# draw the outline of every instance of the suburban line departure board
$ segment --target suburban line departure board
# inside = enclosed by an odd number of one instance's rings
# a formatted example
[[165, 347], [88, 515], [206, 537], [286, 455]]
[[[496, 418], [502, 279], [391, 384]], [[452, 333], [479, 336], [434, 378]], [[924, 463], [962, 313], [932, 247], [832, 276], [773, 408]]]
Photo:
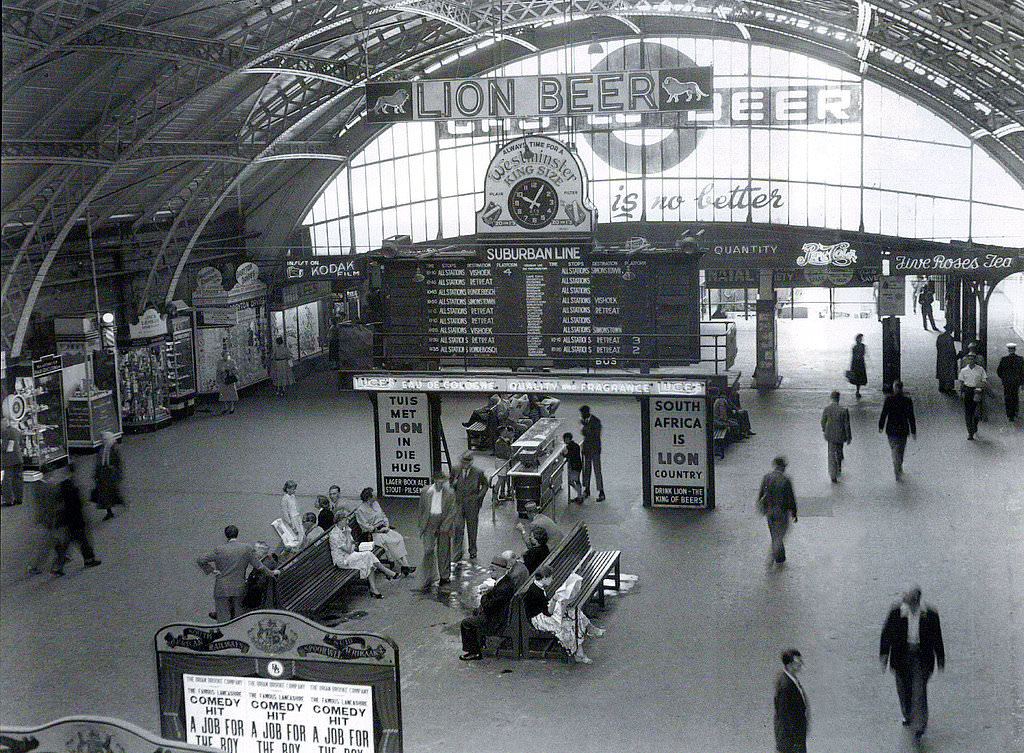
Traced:
[[[503, 365], [522, 358], [548, 359], [559, 365], [619, 366], [656, 359], [658, 344], [654, 325], [658, 291], [653, 279], [658, 265], [650, 258], [585, 254], [580, 246], [560, 245], [484, 246], [477, 255], [457, 258], [391, 259], [384, 260], [384, 321], [388, 353], [422, 358], [454, 358], [484, 365]], [[698, 293], [696, 266], [682, 277], [692, 277], [692, 295], [681, 305], [678, 294], [668, 315], [674, 332], [698, 332]], [[678, 359], [678, 340], [672, 351]], [[666, 315], [662, 311], [656, 319], [660, 323]]]

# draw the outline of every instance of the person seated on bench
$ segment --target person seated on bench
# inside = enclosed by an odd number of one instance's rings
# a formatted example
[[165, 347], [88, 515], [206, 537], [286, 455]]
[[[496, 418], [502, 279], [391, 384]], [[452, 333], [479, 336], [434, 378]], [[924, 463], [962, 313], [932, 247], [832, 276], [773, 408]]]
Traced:
[[302, 544], [303, 548], [307, 547], [321, 535], [324, 533], [324, 529], [318, 525], [318, 521], [317, 514], [313, 512], [304, 512], [302, 521], [305, 537]]
[[341, 568], [351, 568], [359, 571], [359, 577], [368, 581], [371, 597], [379, 599], [383, 598], [376, 584], [376, 572], [382, 572], [389, 580], [396, 578], [397, 574], [388, 568], [370, 551], [358, 551], [349, 526], [345, 525], [336, 525], [330, 530], [329, 539], [332, 560], [335, 566]]
[[334, 514], [335, 523], [339, 523], [351, 517], [354, 512], [356, 505], [353, 501], [341, 498], [341, 491], [338, 485], [333, 485], [329, 487], [328, 497], [331, 505], [331, 509]]
[[498, 633], [506, 624], [508, 617], [508, 609], [512, 598], [523, 581], [518, 581], [517, 570], [525, 576], [525, 570], [512, 551], [508, 550], [492, 558], [490, 570], [491, 578], [496, 581], [492, 587], [482, 592], [479, 606], [474, 610], [472, 615], [463, 619], [460, 625], [463, 652], [459, 658], [464, 661], [482, 660], [482, 646], [486, 635]]
[[715, 430], [726, 429], [726, 439], [729, 441], [737, 441], [743, 438], [744, 435], [740, 431], [738, 422], [729, 417], [728, 403], [726, 399], [723, 395], [719, 395], [714, 401], [713, 406], [713, 425]]
[[384, 549], [390, 559], [400, 567], [403, 576], [407, 576], [416, 571], [416, 567], [410, 565], [407, 549], [403, 535], [391, 528], [388, 519], [375, 496], [373, 487], [366, 487], [361, 491], [360, 498], [361, 502], [355, 511], [355, 520], [362, 530], [371, 536], [374, 543]]
[[547, 558], [550, 553], [548, 545], [548, 535], [546, 530], [542, 527], [538, 525], [533, 525], [530, 530], [530, 539], [528, 542], [528, 547], [525, 551], [522, 557], [522, 561], [528, 572], [533, 573], [542, 562]]
[[[564, 616], [564, 604], [571, 596], [572, 582], [578, 583], [580, 577], [574, 573], [570, 575], [566, 582], [569, 586], [560, 587], [553, 598], [549, 600], [546, 593], [553, 580], [553, 569], [547, 565], [541, 565], [534, 573], [534, 579], [523, 598], [524, 611], [534, 628], [540, 631], [553, 633], [566, 651], [579, 663], [589, 663], [593, 661], [583, 652], [583, 638], [588, 637], [601, 637], [605, 631], [593, 625], [582, 610], [574, 610], [575, 616]], [[561, 594], [565, 590], [569, 595]]]
[[557, 547], [565, 537], [564, 531], [549, 517], [539, 512], [538, 505], [534, 502], [529, 502], [523, 505], [529, 524], [525, 525], [521, 522], [516, 524], [526, 546], [531, 546], [531, 528], [538, 525], [547, 532], [547, 541], [549, 548]]
[[331, 503], [328, 497], [322, 495], [318, 495], [317, 500], [317, 525], [325, 531], [334, 525], [334, 514], [331, 508]]
[[727, 390], [725, 394], [729, 418], [736, 421], [740, 432], [744, 438], [757, 434], [751, 430], [751, 425], [748, 412], [741, 408], [740, 397], [737, 388], [733, 387]]

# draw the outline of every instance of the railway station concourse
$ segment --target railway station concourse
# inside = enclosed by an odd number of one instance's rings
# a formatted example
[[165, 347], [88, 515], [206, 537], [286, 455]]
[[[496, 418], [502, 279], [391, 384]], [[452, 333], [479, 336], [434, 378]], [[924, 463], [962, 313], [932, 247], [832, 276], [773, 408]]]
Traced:
[[[1010, 753], [1024, 750], [1024, 432], [1013, 416], [1011, 351], [1024, 352], [1024, 8], [1001, 0], [718, 0], [714, 2], [400, 0], [392, 3], [302, 0], [23, 2], [3, 5], [2, 300], [4, 499], [0, 520], [0, 749], [128, 752], [152, 747], [270, 753], [365, 751], [640, 751], [742, 753], [775, 749], [773, 695], [784, 649], [802, 652], [808, 751]], [[384, 598], [374, 600], [358, 577], [297, 616], [256, 612], [224, 625], [210, 618], [214, 583], [195, 563], [235, 524], [241, 541], [280, 546], [281, 488], [291, 478], [301, 512], [336, 484], [344, 506], [372, 486], [420, 572], [378, 584]], [[606, 634], [586, 642], [589, 665], [489, 644], [482, 661], [461, 661], [460, 629], [497, 554], [523, 551], [524, 503], [533, 498], [564, 532], [584, 526], [595, 551], [619, 551], [617, 582], [585, 609]], [[452, 471], [467, 450], [490, 483], [479, 518], [479, 556], [455, 563], [451, 581], [424, 593], [418, 507], [432, 470]], [[920, 737], [903, 724], [893, 678], [877, 661], [885, 614], [915, 584], [940, 615], [947, 665], [928, 682], [930, 721]], [[63, 574], [29, 572], [54, 527], [42, 513], [53, 481], [68, 476], [82, 492], [97, 565], [87, 568], [74, 545]], [[601, 420], [603, 477], [582, 504], [571, 504], [560, 453], [563, 432], [581, 436], [581, 406]], [[774, 457], [786, 457], [799, 513], [787, 536], [785, 565], [765, 567], [770, 535], [756, 503]], [[914, 402], [917, 425], [898, 478], [878, 418], [897, 381]], [[550, 423], [539, 471], [514, 419], [505, 435], [484, 409], [495, 392]], [[852, 435], [838, 481], [831, 481], [820, 419], [833, 389], [849, 412]], [[123, 461], [122, 505], [107, 518], [90, 495], [109, 433]], [[254, 701], [229, 735], [209, 737], [189, 725], [244, 685]], [[988, 373], [970, 440], [958, 371], [970, 353]], [[755, 434], [741, 440], [716, 435], [713, 406], [719, 395], [740, 403]], [[358, 708], [372, 697], [367, 722], [342, 722], [341, 701]], [[322, 643], [292, 656], [293, 635], [319, 632]], [[337, 575], [331, 563], [302, 577], [324, 584]], [[299, 702], [324, 707], [328, 723], [296, 709]], [[278, 712], [294, 732], [271, 743]], [[863, 341], [865, 380], [857, 379], [856, 340]]]

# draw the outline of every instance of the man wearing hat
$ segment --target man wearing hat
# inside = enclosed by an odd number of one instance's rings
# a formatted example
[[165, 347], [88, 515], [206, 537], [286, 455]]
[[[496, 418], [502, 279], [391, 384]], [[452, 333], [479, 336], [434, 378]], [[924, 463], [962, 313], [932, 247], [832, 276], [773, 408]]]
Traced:
[[486, 635], [495, 634], [501, 630], [508, 618], [508, 608], [512, 598], [520, 584], [516, 582], [517, 565], [522, 568], [511, 550], [506, 550], [492, 559], [490, 571], [492, 579], [496, 581], [493, 587], [481, 594], [480, 606], [474, 610], [472, 615], [463, 619], [460, 626], [463, 653], [459, 658], [464, 661], [482, 660], [482, 648]]
[[1019, 391], [1024, 379], [1024, 359], [1016, 353], [1016, 344], [1011, 342], [1006, 345], [1008, 353], [1000, 361], [997, 367], [997, 375], [1002, 382], [1004, 393], [1004, 399], [1006, 414], [1009, 421], [1015, 421], [1019, 408]]
[[477, 558], [477, 543], [478, 519], [483, 500], [489, 488], [489, 484], [484, 474], [473, 463], [473, 454], [467, 450], [461, 457], [460, 464], [457, 468], [453, 469], [452, 484], [454, 488], [457, 508], [460, 517], [456, 521], [453, 533], [453, 561], [457, 563], [462, 560], [463, 552], [464, 528], [468, 534], [468, 550], [470, 559]]

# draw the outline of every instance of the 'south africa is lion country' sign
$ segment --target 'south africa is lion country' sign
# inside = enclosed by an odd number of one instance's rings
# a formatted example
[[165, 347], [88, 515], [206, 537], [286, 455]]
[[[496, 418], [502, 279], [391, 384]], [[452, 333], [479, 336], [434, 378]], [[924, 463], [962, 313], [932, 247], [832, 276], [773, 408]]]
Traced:
[[582, 165], [574, 153], [558, 141], [542, 136], [528, 136], [511, 141], [497, 151], [487, 169], [484, 185], [484, 205], [476, 214], [476, 232], [483, 235], [508, 233], [545, 235], [562, 234], [583, 234], [592, 232], [595, 212], [587, 196], [588, 182]]
[[712, 110], [712, 68], [695, 66], [659, 69], [605, 70], [566, 74], [384, 82], [367, 84], [365, 91], [368, 122], [372, 123], [429, 120], [505, 118], [625, 113], [646, 113]]

